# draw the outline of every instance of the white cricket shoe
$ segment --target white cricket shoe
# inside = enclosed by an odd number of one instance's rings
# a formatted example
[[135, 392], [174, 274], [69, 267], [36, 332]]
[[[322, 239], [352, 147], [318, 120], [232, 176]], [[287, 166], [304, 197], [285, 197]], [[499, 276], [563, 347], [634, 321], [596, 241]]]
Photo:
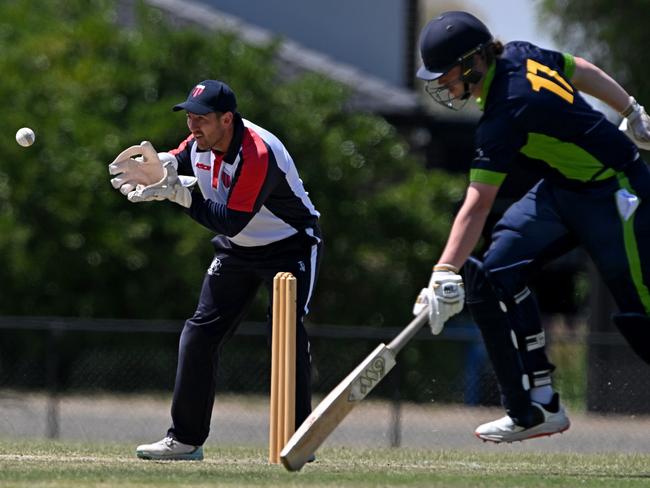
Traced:
[[198, 461], [203, 460], [203, 451], [202, 446], [195, 446], [182, 443], [169, 436], [155, 443], [141, 445], [136, 448], [136, 454], [138, 458], [154, 460], [191, 460]]
[[533, 413], [536, 418], [532, 425], [528, 427], [524, 427], [516, 424], [511, 417], [507, 416], [497, 420], [487, 423], [481, 425], [476, 429], [475, 434], [480, 439], [497, 443], [505, 442], [507, 443], [545, 436], [548, 436], [566, 431], [570, 426], [570, 421], [565, 412], [564, 408], [559, 402], [559, 395], [555, 394], [550, 404], [543, 405], [535, 402], [531, 402]]

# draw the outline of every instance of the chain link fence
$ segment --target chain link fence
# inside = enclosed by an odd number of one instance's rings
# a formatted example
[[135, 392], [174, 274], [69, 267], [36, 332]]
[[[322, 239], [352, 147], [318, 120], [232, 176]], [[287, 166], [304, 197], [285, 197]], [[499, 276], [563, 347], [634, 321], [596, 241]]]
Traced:
[[[183, 324], [177, 321], [142, 321], [7, 317], [0, 319], [0, 437], [62, 438], [94, 442], [130, 441], [136, 443], [158, 440], [167, 430], [176, 363], [178, 336]], [[476, 327], [462, 318], [453, 321], [439, 337], [423, 329], [399, 355], [397, 366], [327, 440], [327, 444], [367, 447], [375, 446], [483, 449], [471, 433], [477, 424], [502, 416], [496, 382]], [[526, 444], [526, 449], [561, 451], [615, 451], [650, 452], [650, 384], [647, 365], [639, 361], [616, 333], [587, 333], [584, 326], [567, 327], [561, 319], [548, 320], [549, 354], [558, 369], [553, 379], [570, 411], [573, 427], [559, 440], [549, 438]], [[224, 348], [218, 376], [217, 391], [209, 443], [237, 445], [265, 445], [268, 439], [268, 404], [270, 352], [266, 323], [244, 323]], [[314, 405], [381, 342], [389, 342], [401, 329], [308, 325], [312, 345]]]

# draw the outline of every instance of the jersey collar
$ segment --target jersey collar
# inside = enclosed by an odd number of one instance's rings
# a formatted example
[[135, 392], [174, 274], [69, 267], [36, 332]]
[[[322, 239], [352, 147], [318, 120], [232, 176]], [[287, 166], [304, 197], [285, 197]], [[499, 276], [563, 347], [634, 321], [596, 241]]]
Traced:
[[481, 90], [481, 94], [476, 100], [477, 103], [482, 111], [484, 110], [487, 98], [488, 93], [495, 74], [496, 68], [496, 62], [493, 62], [488, 69], [485, 76]]

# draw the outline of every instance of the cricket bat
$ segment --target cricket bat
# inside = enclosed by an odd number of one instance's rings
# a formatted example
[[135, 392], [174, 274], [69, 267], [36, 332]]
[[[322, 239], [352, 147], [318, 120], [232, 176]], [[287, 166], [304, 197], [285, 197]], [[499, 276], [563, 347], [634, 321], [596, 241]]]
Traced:
[[280, 459], [285, 468], [290, 471], [300, 470], [318, 448], [342, 421], [353, 408], [381, 381], [396, 364], [396, 355], [420, 329], [428, 320], [428, 305], [387, 345], [382, 343], [369, 355], [341, 382], [322, 400], [289, 440], [280, 453]]

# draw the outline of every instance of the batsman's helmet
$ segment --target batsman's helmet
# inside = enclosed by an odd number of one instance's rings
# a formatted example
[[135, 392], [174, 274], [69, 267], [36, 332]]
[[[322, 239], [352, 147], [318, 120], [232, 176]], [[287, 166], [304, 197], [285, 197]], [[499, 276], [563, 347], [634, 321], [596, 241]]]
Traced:
[[[462, 64], [492, 40], [492, 36], [489, 30], [481, 21], [471, 14], [461, 11], [450, 11], [442, 14], [430, 21], [422, 30], [419, 42], [421, 57], [424, 65], [417, 71], [417, 77], [427, 81], [436, 80], [456, 65]], [[474, 82], [470, 78], [468, 82]]]

